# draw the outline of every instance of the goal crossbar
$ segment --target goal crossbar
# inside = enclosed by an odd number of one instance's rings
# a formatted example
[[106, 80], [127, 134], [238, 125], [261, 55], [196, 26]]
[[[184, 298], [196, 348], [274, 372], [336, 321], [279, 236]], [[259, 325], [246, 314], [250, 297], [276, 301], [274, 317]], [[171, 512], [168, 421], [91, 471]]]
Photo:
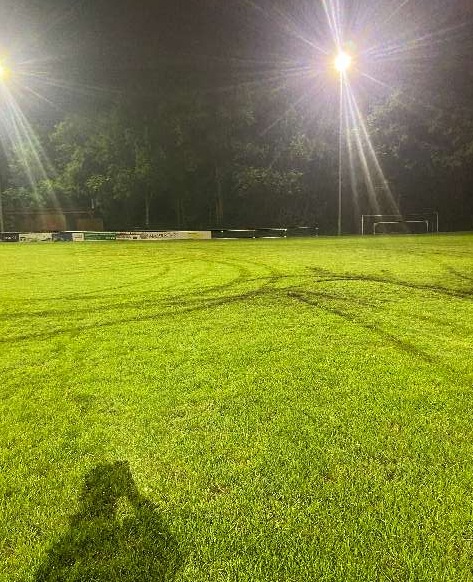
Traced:
[[423, 213], [413, 213], [408, 215], [394, 214], [363, 214], [361, 218], [361, 234], [377, 234], [376, 229], [381, 225], [388, 225], [403, 224], [407, 225], [412, 224], [426, 224], [426, 232], [439, 232], [439, 217], [438, 212], [432, 212], [428, 211]]

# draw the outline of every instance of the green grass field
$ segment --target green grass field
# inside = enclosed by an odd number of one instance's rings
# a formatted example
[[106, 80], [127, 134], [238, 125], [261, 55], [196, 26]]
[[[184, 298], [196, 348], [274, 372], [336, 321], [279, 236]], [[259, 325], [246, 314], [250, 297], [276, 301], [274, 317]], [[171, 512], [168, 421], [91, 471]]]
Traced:
[[185, 581], [189, 582], [330, 581], [473, 581], [473, 235], [419, 237], [337, 238], [306, 240], [0, 245], [1, 301], [0, 367], [1, 459], [0, 579], [6, 581]]

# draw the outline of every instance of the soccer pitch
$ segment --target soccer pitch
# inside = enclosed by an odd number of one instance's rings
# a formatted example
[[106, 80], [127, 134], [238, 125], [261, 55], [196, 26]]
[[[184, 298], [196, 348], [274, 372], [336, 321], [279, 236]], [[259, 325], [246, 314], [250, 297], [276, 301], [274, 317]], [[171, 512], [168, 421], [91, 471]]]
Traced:
[[329, 581], [473, 581], [473, 235], [414, 237], [321, 238], [304, 240], [0, 245], [1, 301], [0, 371], [1, 447], [0, 579], [7, 581], [186, 581], [190, 582]]

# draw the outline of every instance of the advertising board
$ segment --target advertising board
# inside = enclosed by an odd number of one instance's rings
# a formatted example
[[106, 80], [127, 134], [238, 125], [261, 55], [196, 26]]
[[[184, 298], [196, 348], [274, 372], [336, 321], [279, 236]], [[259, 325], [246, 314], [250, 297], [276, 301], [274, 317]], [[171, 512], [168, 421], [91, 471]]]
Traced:
[[71, 232], [57, 232], [53, 233], [52, 238], [53, 242], [69, 242], [73, 240], [73, 233]]
[[85, 232], [84, 235], [84, 240], [87, 241], [112, 241], [116, 240], [116, 233], [114, 232]]
[[19, 233], [15, 232], [9, 232], [5, 233], [5, 232], [0, 234], [0, 242], [19, 242]]
[[75, 242], [94, 241], [111, 241], [120, 240], [133, 241], [131, 240], [144, 241], [173, 240], [208, 240], [212, 238], [212, 231], [127, 231], [113, 232], [91, 231], [74, 232], [68, 231], [57, 231], [59, 232], [37, 233], [30, 232], [24, 233], [4, 233], [0, 234], [0, 242], [48, 242], [52, 241], [56, 242], [71, 241]]
[[116, 233], [116, 240], [139, 240], [143, 241], [150, 240], [200, 240], [211, 239], [211, 231], [124, 231]]
[[120, 232], [116, 232], [116, 240], [146, 240], [143, 236], [144, 233], [137, 231], [124, 231]]
[[19, 233], [19, 243], [26, 242], [50, 242], [53, 240], [52, 233]]
[[213, 237], [211, 231], [188, 231], [186, 232], [187, 236], [183, 237], [192, 240], [209, 240]]

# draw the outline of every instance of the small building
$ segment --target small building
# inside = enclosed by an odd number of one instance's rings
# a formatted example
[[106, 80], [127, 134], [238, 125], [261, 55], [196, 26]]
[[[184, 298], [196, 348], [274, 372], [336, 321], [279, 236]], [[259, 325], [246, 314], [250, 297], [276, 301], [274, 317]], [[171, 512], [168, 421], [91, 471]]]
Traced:
[[66, 231], [103, 231], [104, 226], [102, 217], [98, 216], [94, 210], [72, 210], [50, 209], [14, 210], [5, 209], [4, 214], [5, 230], [16, 232], [43, 232]]

